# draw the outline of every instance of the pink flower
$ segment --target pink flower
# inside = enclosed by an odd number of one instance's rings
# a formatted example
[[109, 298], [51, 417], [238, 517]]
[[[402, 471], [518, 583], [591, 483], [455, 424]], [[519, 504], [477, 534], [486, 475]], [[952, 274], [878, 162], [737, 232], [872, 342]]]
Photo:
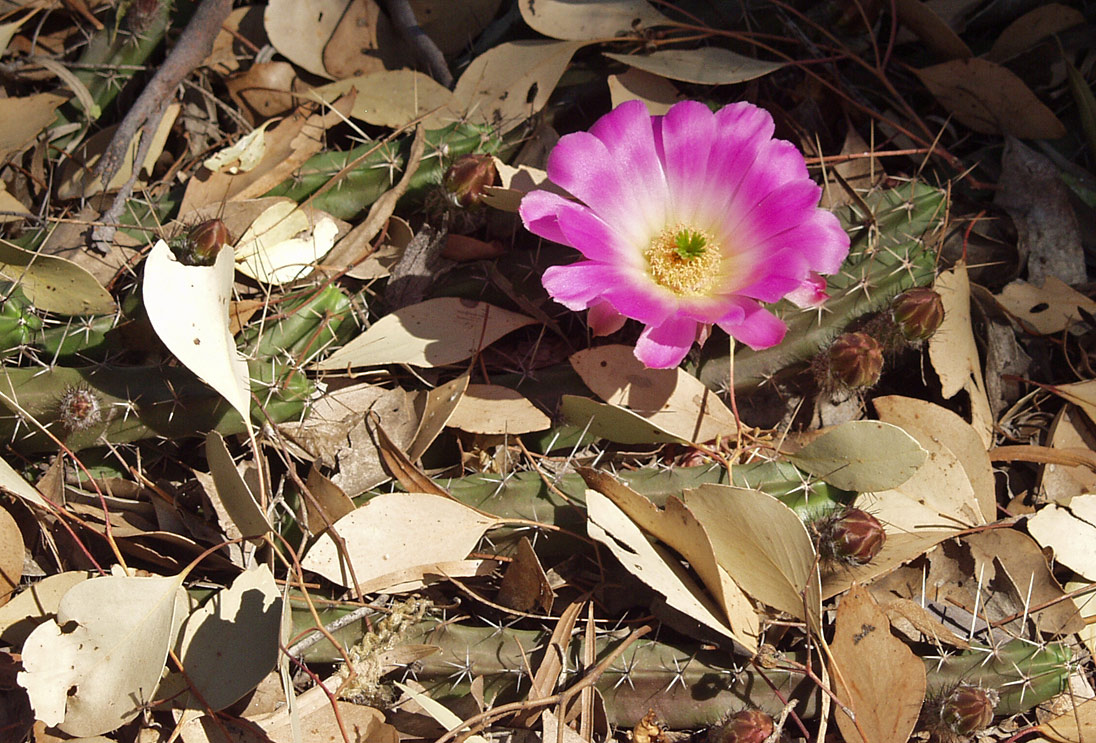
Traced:
[[787, 326], [760, 304], [786, 298], [804, 307], [825, 300], [823, 274], [835, 273], [848, 253], [849, 239], [834, 215], [817, 207], [821, 190], [809, 177], [803, 157], [791, 143], [773, 139], [774, 123], [769, 113], [748, 103], [731, 104], [714, 113], [699, 102], [676, 103], [664, 116], [650, 116], [642, 102], [630, 100], [603, 117], [588, 131], [563, 136], [549, 157], [547, 171], [550, 180], [574, 196], [577, 202], [546, 191], [533, 191], [523, 198], [519, 212], [528, 230], [544, 238], [577, 248], [586, 260], [545, 270], [543, 283], [551, 297], [572, 310], [590, 309], [589, 322], [595, 334], [615, 333], [629, 317], [646, 325], [635, 348], [635, 356], [650, 368], [674, 368], [714, 324], [752, 348], [764, 348], [780, 343]]

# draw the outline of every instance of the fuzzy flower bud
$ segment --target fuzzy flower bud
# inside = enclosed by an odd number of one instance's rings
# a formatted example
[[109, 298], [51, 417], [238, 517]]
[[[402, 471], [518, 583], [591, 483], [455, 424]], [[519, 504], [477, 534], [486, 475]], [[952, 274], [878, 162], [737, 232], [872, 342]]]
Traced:
[[882, 525], [875, 517], [865, 511], [855, 508], [848, 508], [833, 518], [826, 520], [820, 532], [820, 551], [828, 557], [843, 562], [861, 565], [869, 563], [882, 549], [886, 540], [886, 534]]
[[971, 735], [988, 727], [992, 721], [999, 696], [995, 690], [969, 685], [960, 685], [949, 694], [944, 701], [941, 710], [941, 721], [956, 735]]
[[861, 388], [873, 386], [880, 378], [884, 362], [883, 346], [873, 337], [863, 332], [844, 333], [838, 337], [831, 346], [828, 354], [831, 377], [841, 385], [851, 388]]
[[454, 205], [466, 208], [477, 206], [482, 201], [484, 188], [496, 184], [497, 173], [492, 156], [479, 154], [469, 154], [460, 157], [450, 166], [444, 177], [444, 189]]
[[58, 419], [64, 428], [72, 432], [82, 431], [91, 428], [102, 421], [102, 409], [98, 395], [90, 389], [84, 386], [69, 386], [63, 393], [58, 404]]
[[759, 710], [753, 709], [746, 709], [729, 716], [722, 724], [713, 729], [709, 739], [709, 743], [762, 743], [773, 733], [774, 725], [771, 716]]
[[934, 290], [927, 287], [919, 287], [908, 290], [896, 297], [892, 303], [892, 311], [895, 322], [907, 340], [925, 340], [932, 336], [944, 320], [944, 310], [941, 296]]

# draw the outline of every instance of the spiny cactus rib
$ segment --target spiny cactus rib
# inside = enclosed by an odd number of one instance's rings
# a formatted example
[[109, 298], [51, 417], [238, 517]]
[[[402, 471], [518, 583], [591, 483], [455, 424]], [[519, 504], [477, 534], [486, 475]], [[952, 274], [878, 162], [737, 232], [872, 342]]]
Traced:
[[[934, 275], [935, 253], [931, 245], [944, 220], [944, 191], [919, 183], [909, 183], [893, 189], [873, 191], [863, 197], [872, 214], [860, 214], [855, 206], [848, 207], [839, 215], [852, 236], [853, 245], [842, 271], [828, 278], [827, 289], [830, 298], [820, 308], [804, 310], [783, 301], [773, 309], [789, 326], [784, 342], [771, 348], [755, 351], [744, 347], [735, 354], [735, 389], [751, 389], [761, 385], [783, 370], [808, 361], [853, 321], [884, 308], [896, 295], [909, 288], [929, 283]], [[700, 378], [711, 389], [726, 388], [729, 363], [727, 355], [716, 352], [704, 359], [700, 367]]]
[[[403, 170], [410, 147], [410, 136], [397, 141], [382, 144], [368, 143], [348, 152], [326, 152], [315, 155], [306, 162], [297, 176], [272, 189], [266, 196], [286, 196], [298, 202], [305, 200], [325, 185], [347, 165], [371, 150], [377, 149], [337, 181], [338, 188], [331, 188], [312, 199], [311, 205], [342, 219], [351, 220], [358, 216], [398, 180]], [[464, 124], [453, 124], [442, 129], [426, 132], [426, 152], [413, 178], [404, 199], [420, 200], [426, 187], [441, 183], [450, 158], [474, 152], [492, 154], [499, 150], [502, 141], [487, 128]]]

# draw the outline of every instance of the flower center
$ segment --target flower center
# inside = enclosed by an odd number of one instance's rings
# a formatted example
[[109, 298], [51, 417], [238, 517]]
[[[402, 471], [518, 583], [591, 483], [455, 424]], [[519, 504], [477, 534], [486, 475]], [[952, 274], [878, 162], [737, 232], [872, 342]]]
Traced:
[[702, 230], [678, 226], [665, 229], [653, 238], [643, 255], [647, 262], [648, 273], [655, 282], [680, 296], [695, 296], [708, 295], [720, 279], [722, 258], [722, 252], [709, 233]]

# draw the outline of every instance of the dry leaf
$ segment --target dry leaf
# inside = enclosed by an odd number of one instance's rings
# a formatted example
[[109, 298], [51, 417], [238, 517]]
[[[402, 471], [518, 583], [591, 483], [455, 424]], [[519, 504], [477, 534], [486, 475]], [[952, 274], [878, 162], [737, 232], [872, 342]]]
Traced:
[[3, 240], [0, 244], [0, 277], [19, 285], [26, 296], [37, 309], [67, 315], [111, 314], [116, 308], [112, 297], [88, 271], [70, 260], [50, 255], [23, 250]]
[[327, 77], [338, 79], [363, 75], [384, 70], [385, 65], [378, 47], [378, 27], [381, 16], [381, 10], [376, 0], [352, 0], [346, 7], [336, 26], [324, 45], [322, 53], [322, 62]]
[[142, 577], [108, 576], [86, 580], [72, 587], [61, 600], [55, 619], [43, 623], [30, 634], [23, 646], [24, 671], [18, 675], [18, 683], [26, 689], [38, 719], [73, 736], [91, 736], [113, 731], [139, 714], [143, 705], [153, 699], [169, 650], [173, 646], [187, 603], [182, 587], [183, 575], [168, 577]]
[[265, 134], [267, 127], [274, 123], [271, 119], [264, 122], [233, 144], [215, 153], [203, 162], [204, 167], [214, 173], [226, 170], [233, 175], [251, 171], [260, 163], [266, 153], [266, 143]]
[[1089, 494], [1076, 497], [1065, 503], [1052, 503], [1041, 508], [1027, 523], [1028, 533], [1044, 548], [1053, 548], [1055, 559], [1060, 563], [1091, 580], [1096, 580], [1096, 495]]
[[600, 403], [588, 398], [571, 395], [562, 395], [560, 411], [564, 418], [593, 436], [622, 444], [674, 443], [689, 444], [688, 440], [665, 430], [636, 413], [618, 406]]
[[916, 0], [896, 0], [895, 9], [899, 22], [911, 31], [938, 57], [945, 59], [965, 59], [973, 56], [971, 50], [943, 19], [926, 3]]
[[310, 534], [314, 535], [321, 532], [330, 525], [356, 508], [351, 498], [338, 486], [322, 474], [314, 464], [310, 469], [306, 481], [307, 492], [302, 496], [306, 514], [305, 525]]
[[830, 646], [832, 656], [831, 675], [836, 695], [856, 716], [855, 724], [839, 707], [835, 711], [836, 721], [846, 743], [903, 743], [908, 740], [918, 719], [927, 684], [924, 663], [901, 641], [891, 634], [889, 620], [865, 588], [854, 586], [838, 606], [835, 634]]
[[705, 85], [719, 85], [746, 82], [769, 74], [786, 66], [781, 62], [771, 62], [741, 55], [721, 47], [707, 46], [694, 49], [673, 49], [658, 51], [645, 55], [605, 53], [606, 57], [629, 66], [669, 79]]
[[424, 73], [409, 69], [379, 71], [364, 75], [340, 80], [312, 90], [323, 99], [330, 102], [352, 87], [358, 91], [350, 116], [370, 124], [398, 129], [409, 124], [413, 120], [449, 105], [453, 94], [446, 88]]
[[913, 435], [930, 454], [944, 447], [958, 459], [969, 481], [984, 521], [990, 523], [996, 520], [996, 488], [992, 464], [980, 436], [970, 425], [954, 412], [938, 405], [919, 399], [893, 395], [876, 398], [872, 401], [881, 420], [900, 426]]
[[[498, 520], [453, 500], [422, 493], [394, 493], [377, 496], [336, 522], [335, 529], [345, 542], [355, 577], [364, 593], [392, 588], [391, 584], [373, 585], [374, 580], [404, 569], [433, 564], [463, 560], [489, 529], [499, 524]], [[330, 534], [323, 534], [309, 549], [302, 561], [302, 566], [342, 586], [354, 587], [353, 580]]]
[[160, 339], [182, 364], [224, 397], [239, 413], [245, 422], [250, 426], [250, 382], [247, 364], [237, 350], [229, 329], [229, 308], [234, 277], [234, 256], [230, 247], [222, 247], [213, 266], [187, 266], [177, 260], [164, 240], [158, 240], [146, 260], [142, 288], [144, 305], [153, 328]]
[[1040, 41], [1084, 22], [1084, 16], [1079, 10], [1060, 3], [1049, 2], [1035, 7], [1017, 18], [1004, 29], [984, 57], [993, 62], [1005, 62], [1039, 43]]
[[452, 297], [440, 297], [405, 307], [382, 317], [363, 333], [349, 342], [326, 359], [313, 366], [318, 369], [343, 369], [350, 367], [402, 363], [424, 367], [432, 367], [456, 363], [467, 359], [514, 330], [533, 323], [531, 318], [482, 302]]
[[673, 84], [664, 77], [635, 68], [630, 68], [622, 74], [608, 76], [607, 80], [613, 108], [629, 100], [640, 100], [644, 102], [651, 115], [664, 115], [673, 104], [683, 99], [682, 95]]
[[328, 215], [306, 212], [291, 202], [279, 202], [257, 217], [235, 246], [237, 270], [249, 277], [261, 282], [282, 285], [307, 276], [333, 247], [340, 233], [339, 225]]
[[409, 460], [415, 461], [422, 455], [442, 431], [457, 408], [469, 384], [469, 374], [465, 373], [429, 391], [422, 407], [422, 415], [411, 442], [406, 451]]
[[700, 443], [735, 435], [737, 425], [733, 414], [712, 391], [682, 369], [649, 369], [635, 357], [633, 347], [614, 344], [585, 349], [571, 356], [570, 363], [589, 388], [608, 403], [625, 407], [665, 431], [685, 440]]
[[759, 491], [728, 486], [703, 485], [684, 494], [684, 501], [708, 533], [717, 562], [744, 591], [759, 601], [799, 618], [807, 620], [813, 630], [821, 631], [820, 583], [814, 546], [806, 528], [795, 512], [774, 497]]
[[645, 0], [602, 0], [576, 3], [568, 0], [521, 0], [518, 4], [522, 17], [529, 26], [539, 33], [556, 39], [579, 41], [595, 41], [623, 35], [640, 35], [646, 29], [670, 23], [670, 19], [659, 12]]
[[13, 591], [20, 585], [24, 564], [24, 544], [21, 532], [18, 525], [7, 509], [0, 507], [0, 606], [7, 603]]
[[587, 529], [589, 536], [607, 547], [630, 573], [663, 597], [667, 606], [723, 637], [734, 641], [736, 633], [719, 618], [721, 611], [688, 574], [677, 559], [666, 550], [652, 543], [629, 517], [607, 497], [596, 491], [587, 489], [586, 496], [588, 515]]
[[1065, 127], [1052, 111], [1043, 104], [1020, 78], [1005, 67], [980, 58], [954, 60], [915, 71], [922, 82], [937, 99], [942, 106], [950, 111], [958, 121], [975, 131], [987, 134], [1009, 134], [1022, 139], [1056, 139], [1066, 135]]
[[89, 577], [85, 571], [67, 571], [48, 576], [24, 589], [0, 609], [0, 640], [13, 647], [20, 647], [34, 628], [55, 615], [61, 599], [70, 588]]
[[949, 399], [964, 390], [968, 393], [971, 407], [971, 423], [987, 448], [993, 443], [993, 417], [990, 409], [978, 351], [971, 324], [970, 311], [970, 287], [966, 264], [960, 260], [952, 270], [941, 273], [935, 281], [934, 288], [941, 297], [945, 311], [944, 319], [937, 331], [929, 340], [929, 358], [941, 382], [941, 393], [944, 399]]
[[[1044, 466], [1040, 483], [1042, 497], [1046, 502], [1065, 501], [1075, 496], [1096, 492], [1096, 472], [1084, 466], [1049, 463]], [[1096, 436], [1092, 432], [1082, 413], [1074, 405], [1064, 405], [1050, 425], [1047, 435], [1048, 446], [1055, 450], [1080, 449], [1096, 454]]]
[[34, 141], [55, 119], [55, 109], [68, 100], [68, 96], [51, 93], [42, 93], [20, 98], [5, 98], [0, 101], [0, 162], [7, 162], [14, 155], [29, 147]]
[[926, 461], [926, 452], [915, 438], [898, 426], [878, 421], [851, 421], [822, 431], [819, 436], [788, 457], [798, 467], [838, 488], [861, 492], [891, 489], [909, 480]]
[[470, 384], [447, 422], [448, 426], [473, 433], [486, 434], [509, 434], [514, 435], [545, 430], [551, 426], [551, 419], [520, 393], [510, 388], [497, 385]]
[[183, 627], [179, 656], [186, 673], [186, 684], [201, 695], [183, 694], [184, 702], [191, 708], [218, 711], [228, 706], [255, 688], [264, 677], [274, 669], [278, 656], [282, 604], [278, 587], [269, 569], [264, 564], [239, 574], [230, 586], [219, 591], [190, 615]]
[[504, 572], [496, 599], [500, 605], [526, 612], [539, 605], [544, 614], [550, 615], [554, 601], [554, 593], [542, 565], [527, 537], [523, 536], [519, 541], [511, 563]]
[[1054, 276], [1048, 276], [1042, 286], [1037, 286], [1021, 280], [1012, 281], [995, 298], [1002, 308], [1019, 321], [1025, 328], [1044, 335], [1056, 334], [1083, 320], [1079, 308], [1096, 315], [1096, 302]]
[[330, 78], [323, 61], [324, 47], [337, 26], [351, 0], [271, 0], [264, 14], [264, 26], [271, 43], [278, 52], [294, 63], [315, 75]]
[[272, 527], [266, 515], [260, 507], [250, 489], [238, 470], [221, 435], [213, 430], [206, 435], [206, 457], [219, 499], [241, 536], [252, 539], [257, 545], [263, 536], [272, 531]]
[[1074, 708], [1063, 714], [1047, 721], [1037, 726], [1037, 730], [1055, 743], [1089, 743], [1096, 728], [1096, 699], [1089, 699], [1079, 704]]
[[683, 557], [695, 572], [716, 603], [739, 643], [752, 652], [756, 652], [760, 627], [756, 612], [715, 551], [714, 541], [708, 536], [712, 522], [706, 522], [696, 516], [684, 502], [675, 497], [668, 498], [664, 509], [659, 509], [646, 498], [606, 474], [585, 468], [578, 469], [588, 486], [606, 496], [644, 531], [664, 543]]

